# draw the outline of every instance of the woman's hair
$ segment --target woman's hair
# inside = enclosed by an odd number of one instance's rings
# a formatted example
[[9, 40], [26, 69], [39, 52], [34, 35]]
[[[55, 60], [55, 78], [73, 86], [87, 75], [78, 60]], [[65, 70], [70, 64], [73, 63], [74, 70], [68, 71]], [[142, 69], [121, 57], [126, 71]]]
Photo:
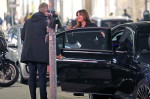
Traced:
[[[84, 17], [84, 21], [86, 22], [90, 22], [91, 24], [91, 22], [88, 12], [84, 9], [80, 9], [82, 10], [78, 10], [76, 13], [76, 16], [78, 16], [78, 13]], [[77, 19], [76, 22], [77, 20], [77, 25], [73, 27], [76, 27], [74, 28], [81, 27], [81, 21], [80, 23]]]

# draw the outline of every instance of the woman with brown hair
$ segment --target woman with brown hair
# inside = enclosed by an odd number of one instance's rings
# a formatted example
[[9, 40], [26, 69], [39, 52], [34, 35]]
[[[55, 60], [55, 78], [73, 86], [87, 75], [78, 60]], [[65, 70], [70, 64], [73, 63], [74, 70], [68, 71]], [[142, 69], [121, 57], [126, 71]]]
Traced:
[[86, 27], [98, 27], [93, 23], [91, 22], [90, 17], [88, 13], [85, 9], [81, 9], [83, 10], [79, 10], [76, 12], [77, 20], [76, 18], [77, 22], [77, 26], [76, 24], [73, 28]]

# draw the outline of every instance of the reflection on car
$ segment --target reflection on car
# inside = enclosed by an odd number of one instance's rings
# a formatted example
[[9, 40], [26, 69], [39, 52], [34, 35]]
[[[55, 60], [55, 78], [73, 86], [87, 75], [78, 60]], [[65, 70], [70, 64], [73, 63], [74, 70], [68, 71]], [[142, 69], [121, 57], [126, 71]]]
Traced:
[[97, 25], [99, 27], [107, 27], [111, 28], [117, 25], [126, 23], [133, 22], [132, 20], [126, 17], [116, 16], [118, 17], [114, 17], [110, 16], [112, 17], [106, 17], [102, 18], [94, 17], [91, 18], [91, 21]]
[[[61, 60], [57, 60], [57, 72], [60, 83], [62, 90], [75, 93], [89, 93], [89, 99], [109, 99], [107, 98], [116, 99], [144, 99], [145, 96], [149, 99], [150, 95], [149, 93], [150, 87], [150, 28], [150, 22], [142, 22], [140, 23], [135, 23], [121, 24], [117, 26], [112, 28], [113, 29], [99, 27], [95, 28], [78, 28], [66, 31], [61, 33], [57, 35], [57, 42], [65, 59]], [[77, 47], [72, 47], [71, 43], [72, 44], [76, 44]]]

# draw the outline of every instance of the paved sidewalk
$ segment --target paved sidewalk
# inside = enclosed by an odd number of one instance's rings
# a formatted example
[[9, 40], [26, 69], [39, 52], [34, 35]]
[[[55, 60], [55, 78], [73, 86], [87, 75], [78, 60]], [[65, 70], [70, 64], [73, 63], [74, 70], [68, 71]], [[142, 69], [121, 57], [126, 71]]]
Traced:
[[[28, 85], [20, 84], [21, 83], [16, 83], [12, 86], [4, 88], [0, 87], [0, 99], [30, 99], [29, 88], [28, 90]], [[62, 92], [60, 86], [58, 86], [57, 89], [57, 99], [88, 99], [88, 95], [87, 94], [84, 96], [73, 96], [73, 94], [68, 92]], [[47, 87], [48, 99], [50, 99], [49, 96], [50, 98], [49, 86]], [[37, 99], [41, 99], [38, 97], [40, 97], [39, 92], [39, 88], [37, 88]]]

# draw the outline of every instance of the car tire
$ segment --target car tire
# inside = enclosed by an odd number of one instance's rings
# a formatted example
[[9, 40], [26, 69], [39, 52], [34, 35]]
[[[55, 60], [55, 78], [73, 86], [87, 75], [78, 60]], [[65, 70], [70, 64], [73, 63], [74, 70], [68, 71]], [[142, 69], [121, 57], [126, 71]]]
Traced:
[[[138, 84], [134, 91], [134, 99], [148, 99], [150, 98], [150, 88], [149, 84], [146, 79], [142, 79]], [[146, 97], [147, 97], [148, 98], [146, 98]]]
[[89, 99], [109, 99], [109, 97], [108, 96], [100, 95], [93, 94], [89, 94]]
[[18, 66], [19, 73], [18, 82], [23, 84], [27, 84], [27, 80], [26, 80], [23, 78], [20, 66]]

